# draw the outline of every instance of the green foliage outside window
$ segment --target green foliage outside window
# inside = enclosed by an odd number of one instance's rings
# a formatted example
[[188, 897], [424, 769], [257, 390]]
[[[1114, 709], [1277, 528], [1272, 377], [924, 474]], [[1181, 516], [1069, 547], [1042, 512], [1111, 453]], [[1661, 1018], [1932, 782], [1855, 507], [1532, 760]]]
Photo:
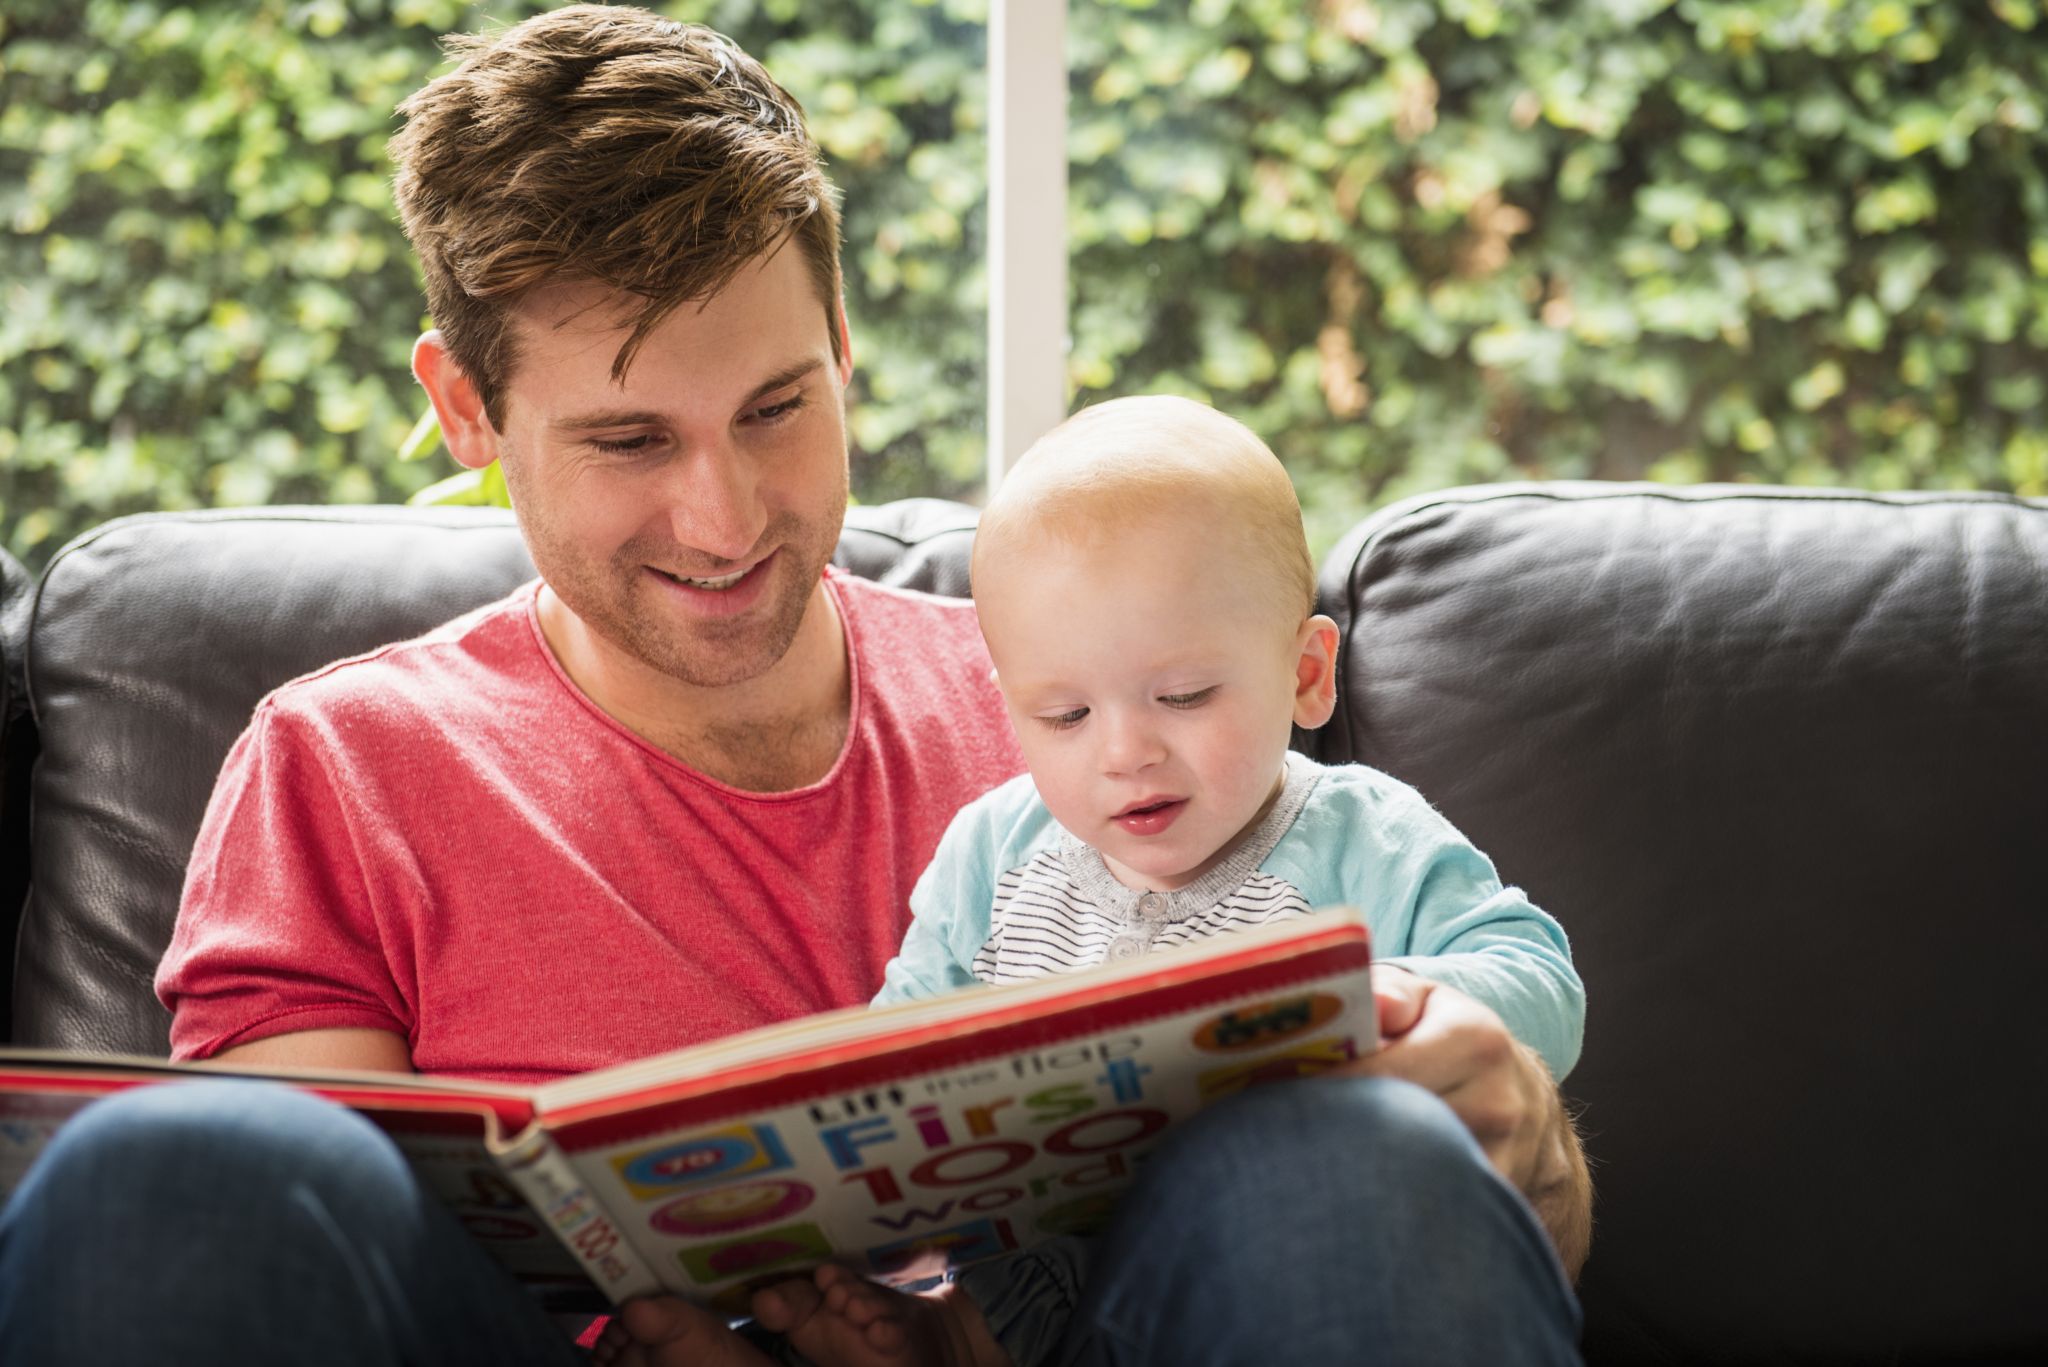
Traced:
[[[1163, 389], [1202, 395], [1253, 422], [1290, 464], [1320, 545], [1369, 506], [1417, 489], [1506, 477], [1631, 476], [2048, 491], [2047, 32], [2038, 0], [1680, 0], [1070, 0], [1073, 381], [1076, 401]], [[405, 499], [450, 473], [416, 425], [423, 405], [405, 364], [423, 302], [390, 206], [384, 148], [394, 104], [439, 68], [438, 34], [522, 17], [538, 6], [431, 0], [261, 0], [177, 8], [157, 0], [10, 0], [0, 20], [0, 537], [33, 564], [75, 532], [122, 511], [232, 503]], [[658, 7], [732, 32], [805, 102], [846, 199], [848, 299], [859, 369], [851, 413], [858, 495], [973, 494], [980, 478], [984, 397], [985, 0], [683, 0]]]
[[[452, 468], [415, 427], [425, 403], [407, 368], [411, 343], [426, 322], [418, 273], [395, 222], [384, 149], [397, 103], [442, 67], [439, 34], [515, 20], [546, 6], [529, 2], [473, 7], [456, 0], [264, 0], [183, 7], [152, 0], [10, 0], [0, 16], [0, 538], [32, 565], [104, 517], [143, 509], [271, 502], [405, 500]], [[665, 6], [673, 15], [715, 23], [764, 55], [810, 110], [849, 206], [848, 285], [862, 368], [854, 425], [861, 495], [969, 491], [981, 462], [983, 100], [982, 0], [718, 0]]]
[[1960, 5], [1903, 0], [1613, 0], [1529, 4], [1507, 0], [1196, 0], [1074, 7], [1075, 373], [1083, 395], [1180, 386], [1247, 415], [1289, 462], [1322, 542], [1371, 504], [1427, 488], [1512, 477], [1641, 477], [2048, 491], [2048, 140], [2042, 132], [2048, 41], [2035, 0]]

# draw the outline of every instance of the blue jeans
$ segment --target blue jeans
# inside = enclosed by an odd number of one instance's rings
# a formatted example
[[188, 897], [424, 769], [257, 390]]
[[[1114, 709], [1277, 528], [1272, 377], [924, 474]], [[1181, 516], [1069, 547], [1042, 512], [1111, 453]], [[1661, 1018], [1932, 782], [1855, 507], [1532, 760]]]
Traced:
[[243, 1082], [207, 1081], [139, 1088], [91, 1105], [63, 1128], [0, 1216], [0, 1363], [333, 1364], [494, 1362], [577, 1367], [585, 1358], [524, 1290], [490, 1260], [437, 1200], [420, 1189], [405, 1161], [380, 1131], [351, 1112], [288, 1088]]
[[[382, 1133], [349, 1112], [282, 1087], [209, 1081], [142, 1088], [93, 1105], [65, 1127], [0, 1217], [0, 1361], [26, 1363], [578, 1364], [583, 1359], [565, 1335], [418, 1184]], [[1328, 1081], [1257, 1089], [1192, 1121], [1149, 1161], [1094, 1250], [1086, 1288], [1059, 1351], [1070, 1364], [1559, 1363], [1576, 1361], [1577, 1306], [1527, 1205], [1493, 1175], [1464, 1129], [1434, 1097], [1401, 1082]]]
[[1194, 1118], [1149, 1159], [1093, 1253], [1086, 1283], [1059, 1353], [1067, 1367], [1134, 1367], [1138, 1364], [1486, 1364], [1491, 1367], [1578, 1363], [1579, 1308], [1551, 1244], [1524, 1199], [1491, 1169], [1474, 1139], [1439, 1098], [1409, 1083], [1379, 1079], [1324, 1079], [1260, 1087]]

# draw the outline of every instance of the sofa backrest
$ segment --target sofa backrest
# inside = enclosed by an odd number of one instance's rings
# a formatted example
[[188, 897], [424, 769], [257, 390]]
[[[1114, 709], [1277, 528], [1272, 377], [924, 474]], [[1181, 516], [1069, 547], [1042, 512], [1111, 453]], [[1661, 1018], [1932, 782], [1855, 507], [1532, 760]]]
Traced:
[[[534, 573], [510, 514], [495, 509], [273, 508], [145, 515], [113, 521], [70, 544], [48, 566], [29, 626], [29, 677], [42, 749], [32, 780], [31, 885], [22, 913], [14, 978], [13, 1040], [20, 1045], [145, 1054], [168, 1052], [168, 1017], [154, 998], [150, 978], [171, 934], [186, 862], [221, 762], [261, 697], [278, 684], [329, 662], [408, 637], [510, 591]], [[836, 560], [859, 573], [903, 586], [964, 596], [974, 513], [963, 505], [920, 499], [851, 510]]]
[[[2039, 858], [2048, 794], [2048, 505], [2001, 498], [1562, 485], [1464, 490], [1403, 504], [1368, 520], [1326, 561], [1321, 593], [1345, 631], [1339, 715], [1310, 742], [1323, 759], [1368, 761], [1417, 785], [1568, 929], [1591, 997], [1586, 1053], [1565, 1089], [1581, 1106], [1601, 1199], [1583, 1289], [1591, 1363], [2048, 1361], [2035, 1239], [2048, 1214], [2030, 1093], [2048, 1054], [2048, 1023], [2026, 1003], [2048, 952]], [[160, 1054], [167, 1025], [148, 982], [173, 920], [184, 862], [220, 761], [264, 690], [331, 659], [409, 635], [505, 592], [532, 572], [507, 514], [374, 508], [154, 515], [108, 524], [52, 561], [30, 627], [28, 680], [44, 747], [34, 778], [33, 873], [18, 957], [16, 1042]], [[913, 500], [852, 512], [839, 561], [890, 583], [963, 594], [972, 512]]]
[[2048, 1028], [2032, 996], [2048, 963], [2048, 505], [1998, 497], [1566, 484], [1459, 491], [1393, 507], [1355, 530], [1326, 562], [1321, 592], [1345, 627], [1340, 715], [1320, 737], [1322, 755], [1366, 761], [1416, 785], [1567, 929], [1589, 994], [1585, 1055], [1564, 1088], [1580, 1104], [1599, 1194], [1593, 1252], [1583, 1280], [1589, 1359], [1598, 1362], [1883, 1362], [2048, 1360], [2040, 1233], [2048, 1224], [2041, 1130], [2031, 1095], [2048, 1070]]

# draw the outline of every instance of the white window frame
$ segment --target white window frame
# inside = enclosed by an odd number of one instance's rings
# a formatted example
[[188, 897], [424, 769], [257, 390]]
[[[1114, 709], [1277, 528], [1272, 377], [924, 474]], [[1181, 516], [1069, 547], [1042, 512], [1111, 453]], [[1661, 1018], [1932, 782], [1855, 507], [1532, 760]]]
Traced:
[[1068, 329], [1067, 240], [1067, 117], [1066, 0], [992, 0], [988, 32], [989, 128], [987, 492], [993, 495], [1009, 465], [1036, 439], [1066, 417]]

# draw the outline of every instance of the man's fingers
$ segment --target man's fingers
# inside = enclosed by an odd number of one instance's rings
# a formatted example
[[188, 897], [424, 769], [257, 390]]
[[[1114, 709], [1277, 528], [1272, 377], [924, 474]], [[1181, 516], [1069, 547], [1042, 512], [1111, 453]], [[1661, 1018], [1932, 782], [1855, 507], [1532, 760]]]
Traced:
[[1356, 1070], [1371, 1075], [1401, 1077], [1445, 1097], [1502, 1069], [1513, 1061], [1514, 1040], [1498, 1016], [1464, 995], [1443, 988], [1422, 998], [1421, 1017], [1397, 1035], [1389, 1031], [1387, 1041]]
[[1397, 978], [1388, 973], [1389, 982], [1374, 982], [1382, 1021], [1406, 1025], [1401, 1031], [1391, 1031], [1375, 1058], [1385, 1060], [1377, 1072], [1409, 1079], [1441, 1091], [1434, 1083], [1454, 1085], [1466, 1077], [1495, 1069], [1511, 1057], [1514, 1039], [1501, 1018], [1487, 1006], [1458, 990], [1406, 975]]
[[1445, 987], [1418, 993], [1389, 973], [1394, 1005], [1412, 1003], [1420, 1009], [1405, 1031], [1388, 1030], [1388, 994], [1381, 997], [1382, 1020], [1387, 1039], [1380, 1049], [1348, 1070], [1363, 1075], [1397, 1077], [1425, 1088], [1442, 1098], [1476, 1139], [1492, 1166], [1517, 1187], [1525, 1186], [1537, 1165], [1541, 1109], [1529, 1088], [1528, 1070], [1501, 1018], [1478, 1001]]
[[1407, 1035], [1423, 1016], [1426, 1003], [1434, 984], [1407, 970], [1389, 965], [1374, 967], [1372, 978], [1377, 1010], [1377, 1024], [1382, 1040], [1393, 1040]]
[[[1374, 984], [1385, 1040], [1376, 1052], [1343, 1067], [1344, 1074], [1400, 1078], [1421, 1085], [1439, 1096], [1473, 1135], [1492, 1168], [1531, 1200], [1573, 1274], [1583, 1261], [1589, 1226], [1590, 1191], [1583, 1154], [1546, 1065], [1534, 1051], [1514, 1041], [1498, 1014], [1452, 987], [1417, 994], [1402, 973], [1374, 968]], [[1418, 1009], [1402, 1030], [1403, 1008], [1409, 1005]]]

